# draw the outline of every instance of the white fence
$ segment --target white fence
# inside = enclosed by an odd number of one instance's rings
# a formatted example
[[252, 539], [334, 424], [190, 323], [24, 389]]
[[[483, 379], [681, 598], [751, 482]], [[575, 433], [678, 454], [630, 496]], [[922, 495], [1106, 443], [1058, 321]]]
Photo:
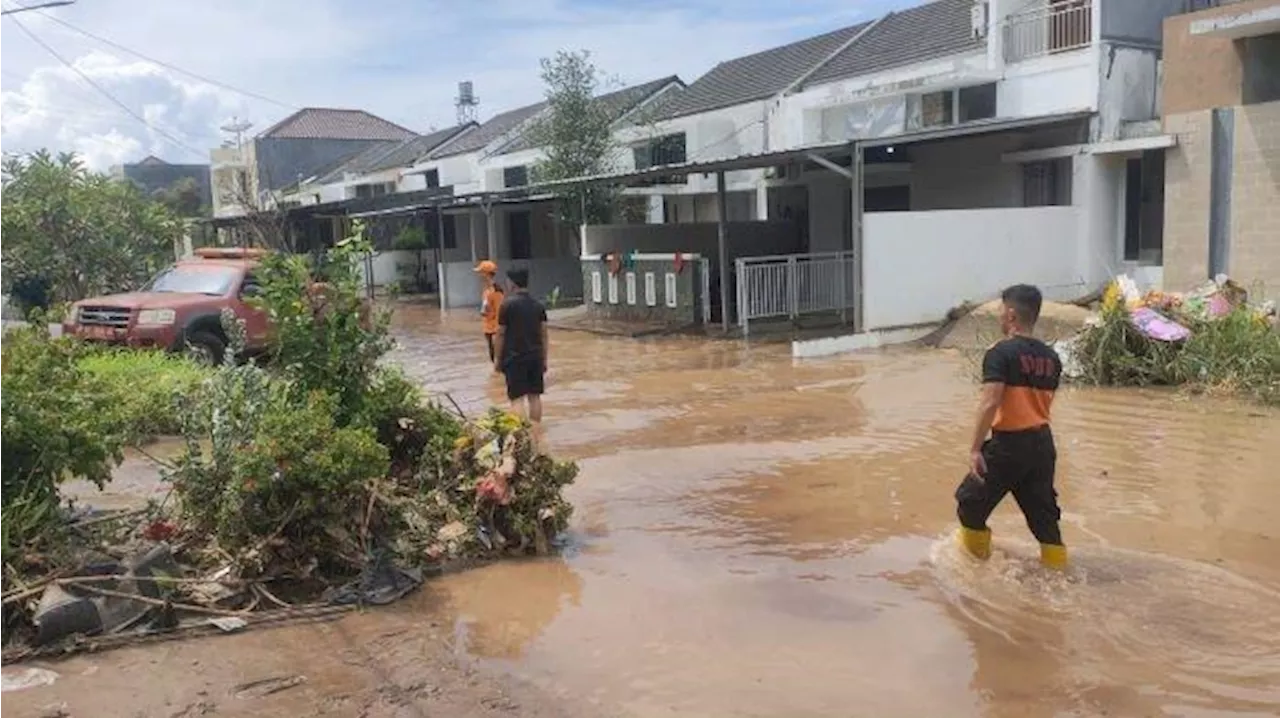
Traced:
[[1081, 274], [1080, 210], [1070, 206], [1050, 207], [867, 213], [864, 217], [865, 279], [863, 317], [866, 331], [912, 326], [942, 321], [948, 311], [966, 301], [980, 302], [995, 298], [1004, 287], [1021, 282], [1038, 285], [1048, 299], [1059, 300], [1075, 298], [1092, 289]]
[[785, 317], [793, 320], [804, 314], [838, 312], [844, 320], [854, 298], [853, 252], [830, 252], [744, 258], [736, 259], [736, 302], [738, 321], [744, 335], [748, 335], [750, 320]]
[[1003, 27], [1005, 61], [1011, 63], [1089, 46], [1092, 41], [1092, 10], [1093, 0], [1033, 0], [1027, 7], [1008, 16]]

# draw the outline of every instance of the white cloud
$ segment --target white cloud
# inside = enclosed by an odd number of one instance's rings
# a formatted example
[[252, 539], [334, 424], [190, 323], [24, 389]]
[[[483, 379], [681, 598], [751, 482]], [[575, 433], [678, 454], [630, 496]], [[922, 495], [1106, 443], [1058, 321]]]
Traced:
[[[561, 49], [589, 49], [600, 69], [629, 83], [675, 74], [690, 82], [715, 63], [838, 27], [913, 0], [746, 0], [728, 5], [720, 0], [651, 0], [641, 3], [570, 0], [489, 0], [479, 4], [450, 0], [385, 0], [374, 7], [358, 0], [228, 0], [216, 3], [168, 0], [95, 0], [52, 11], [54, 17], [176, 66], [291, 105], [362, 108], [415, 129], [452, 124], [457, 81], [474, 80], [483, 117], [541, 99], [537, 60]], [[92, 166], [101, 167], [154, 154], [172, 162], [201, 160], [115, 107], [6, 20], [3, 24], [3, 146], [8, 153], [44, 147], [82, 151]], [[221, 89], [139, 59], [78, 34], [34, 12], [19, 15], [24, 25], [147, 121], [203, 152], [221, 142], [217, 127], [233, 114], [251, 119], [260, 132], [290, 110]]]
[[146, 120], [146, 126], [103, 97], [74, 70], [61, 65], [42, 67], [30, 73], [16, 90], [7, 82], [2, 95], [4, 124], [3, 141], [6, 152], [21, 152], [45, 147], [55, 150], [73, 150], [83, 155], [87, 165], [99, 169], [152, 154], [177, 162], [199, 162], [207, 160], [208, 149], [219, 143], [218, 125], [227, 117], [245, 110], [243, 102], [223, 91], [203, 84], [180, 81], [169, 72], [147, 62], [126, 60], [94, 50], [73, 62], [74, 67]]

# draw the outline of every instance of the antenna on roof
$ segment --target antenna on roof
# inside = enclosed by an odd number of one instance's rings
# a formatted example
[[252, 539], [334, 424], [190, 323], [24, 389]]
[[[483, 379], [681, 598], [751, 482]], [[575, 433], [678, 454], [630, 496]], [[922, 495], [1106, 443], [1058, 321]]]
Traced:
[[478, 98], [474, 93], [473, 84], [470, 80], [458, 82], [458, 97], [454, 100], [457, 113], [457, 123], [460, 125], [475, 121], [477, 117], [479, 104]]
[[243, 133], [252, 127], [252, 123], [240, 120], [233, 115], [230, 122], [221, 126], [220, 129], [225, 132], [234, 134], [235, 138], [235, 148], [242, 148], [242, 139]]

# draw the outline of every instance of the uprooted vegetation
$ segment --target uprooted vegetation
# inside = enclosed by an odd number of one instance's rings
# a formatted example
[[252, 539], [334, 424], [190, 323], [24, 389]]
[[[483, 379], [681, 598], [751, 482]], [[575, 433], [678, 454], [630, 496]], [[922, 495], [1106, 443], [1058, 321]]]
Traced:
[[[277, 328], [272, 355], [264, 365], [227, 362], [189, 384], [184, 374], [167, 394], [185, 447], [162, 471], [173, 492], [162, 503], [116, 517], [77, 513], [64, 505], [57, 485], [72, 476], [105, 483], [125, 446], [147, 433], [131, 427], [130, 412], [104, 374], [72, 340], [51, 338], [35, 329], [4, 343], [4, 619], [7, 658], [31, 655], [30, 643], [66, 645], [69, 635], [113, 631], [111, 615], [147, 632], [190, 625], [176, 618], [210, 614], [245, 622], [275, 610], [391, 600], [416, 586], [423, 572], [494, 558], [548, 552], [566, 527], [572, 510], [561, 492], [576, 476], [577, 467], [539, 453], [523, 420], [498, 410], [469, 420], [450, 403], [428, 399], [398, 371], [379, 362], [390, 348], [387, 315], [364, 302], [353, 258], [365, 249], [354, 239], [332, 250], [319, 269], [300, 256], [269, 256], [262, 269], [262, 305]], [[63, 625], [72, 612], [55, 610], [75, 603], [96, 605], [99, 623]], [[228, 315], [223, 320], [234, 347], [243, 330]]]
[[[1280, 405], [1280, 332], [1271, 306], [1250, 305], [1238, 288], [1223, 282], [1221, 291], [1208, 287], [1186, 296], [1155, 293], [1126, 299], [1117, 283], [1111, 284], [1105, 294], [1097, 317], [1067, 346], [1078, 381], [1100, 385], [1145, 386], [1178, 386], [1200, 391], [1245, 396], [1267, 404]], [[1145, 308], [1187, 330], [1185, 338], [1165, 341], [1153, 338], [1135, 322], [1134, 311]]]

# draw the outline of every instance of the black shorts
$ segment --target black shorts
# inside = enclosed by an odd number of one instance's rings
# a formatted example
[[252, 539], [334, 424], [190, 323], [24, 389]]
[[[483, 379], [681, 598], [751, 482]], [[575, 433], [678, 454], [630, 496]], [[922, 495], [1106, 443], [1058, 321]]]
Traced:
[[520, 398], [531, 395], [540, 396], [544, 391], [544, 373], [545, 369], [541, 358], [517, 358], [508, 360], [503, 368], [509, 400], [514, 401]]

